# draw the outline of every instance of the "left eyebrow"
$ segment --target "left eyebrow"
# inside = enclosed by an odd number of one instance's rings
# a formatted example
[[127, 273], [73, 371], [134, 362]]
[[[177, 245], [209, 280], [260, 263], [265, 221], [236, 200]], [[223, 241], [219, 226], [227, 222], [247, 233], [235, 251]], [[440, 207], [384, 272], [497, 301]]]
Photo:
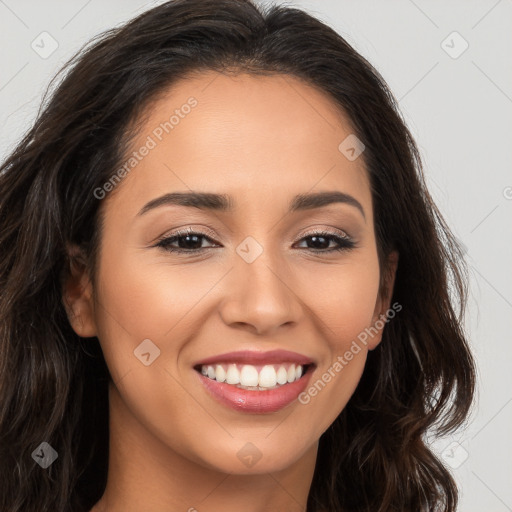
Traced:
[[[150, 201], [141, 209], [137, 215], [140, 216], [155, 208], [167, 205], [175, 205], [208, 210], [225, 211], [233, 211], [235, 202], [231, 196], [224, 194], [220, 194], [200, 192], [173, 192], [161, 196]], [[366, 217], [363, 206], [351, 195], [338, 191], [328, 191], [306, 194], [299, 194], [293, 197], [289, 207], [290, 212], [307, 210], [321, 207], [336, 203], [343, 203], [357, 208], [361, 213], [366, 223]]]

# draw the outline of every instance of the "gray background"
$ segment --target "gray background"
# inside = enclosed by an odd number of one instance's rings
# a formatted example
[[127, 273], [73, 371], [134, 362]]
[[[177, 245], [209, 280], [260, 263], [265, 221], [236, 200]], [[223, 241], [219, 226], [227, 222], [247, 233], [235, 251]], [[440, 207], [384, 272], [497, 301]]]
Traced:
[[[379, 1], [294, 0], [287, 3], [307, 10], [332, 26], [381, 72], [399, 101], [404, 116], [421, 150], [430, 191], [453, 231], [466, 247], [471, 277], [471, 288], [467, 324], [479, 371], [477, 405], [467, 427], [449, 438], [434, 441], [432, 446], [449, 464], [462, 493], [460, 510], [466, 512], [512, 512], [512, 372], [510, 368], [512, 315], [512, 171], [512, 54], [512, 0], [452, 1], [395, 0]], [[42, 95], [50, 79], [67, 59], [94, 35], [162, 2], [143, 2], [139, 0], [24, 1], [0, 0], [0, 160], [5, 157], [36, 116]], [[51, 44], [59, 44], [50, 56], [40, 54], [52, 49]], [[462, 54], [465, 42], [470, 46]]]

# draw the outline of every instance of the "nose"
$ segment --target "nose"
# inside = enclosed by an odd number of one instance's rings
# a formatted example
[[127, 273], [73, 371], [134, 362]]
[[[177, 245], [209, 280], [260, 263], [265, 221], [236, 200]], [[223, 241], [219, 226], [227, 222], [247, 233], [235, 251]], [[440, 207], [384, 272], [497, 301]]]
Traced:
[[300, 298], [294, 288], [293, 278], [290, 271], [276, 265], [275, 260], [265, 257], [264, 253], [251, 264], [239, 259], [225, 284], [226, 296], [220, 306], [220, 315], [224, 323], [228, 326], [249, 331], [261, 335], [271, 335], [288, 326], [288, 328], [298, 323], [304, 309]]

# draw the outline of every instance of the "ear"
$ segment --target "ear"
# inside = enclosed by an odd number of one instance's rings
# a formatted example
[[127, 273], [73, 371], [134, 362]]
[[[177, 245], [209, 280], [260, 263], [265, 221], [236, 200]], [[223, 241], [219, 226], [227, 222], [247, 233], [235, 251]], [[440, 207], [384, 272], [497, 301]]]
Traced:
[[96, 327], [94, 314], [93, 290], [91, 281], [87, 271], [86, 260], [82, 250], [78, 246], [68, 244], [67, 249], [68, 255], [69, 267], [65, 269], [62, 285], [62, 300], [70, 323], [76, 334], [82, 337], [92, 337], [96, 336]]
[[390, 253], [387, 260], [386, 272], [382, 279], [370, 329], [372, 335], [369, 338], [367, 345], [369, 350], [373, 350], [378, 346], [382, 339], [382, 335], [386, 324], [386, 313], [389, 309], [394, 288], [397, 267], [398, 265], [399, 253], [395, 250]]

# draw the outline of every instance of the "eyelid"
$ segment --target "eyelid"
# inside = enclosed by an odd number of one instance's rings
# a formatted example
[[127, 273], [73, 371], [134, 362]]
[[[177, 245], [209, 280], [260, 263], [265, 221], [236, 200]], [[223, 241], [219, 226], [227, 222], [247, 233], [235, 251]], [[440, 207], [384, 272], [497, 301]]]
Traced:
[[345, 231], [335, 227], [329, 226], [328, 228], [322, 227], [317, 227], [309, 228], [303, 232], [299, 235], [299, 239], [322, 232], [329, 233], [340, 237], [348, 240], [352, 240], [352, 236]]
[[[185, 236], [192, 233], [198, 233], [216, 243], [216, 234], [212, 229], [207, 226], [201, 226], [187, 225], [186, 227], [180, 228], [176, 228], [162, 235], [155, 240], [155, 243], [158, 243], [165, 239], [172, 237], [178, 237]], [[320, 232], [337, 236], [347, 240], [353, 240], [350, 234], [343, 230], [330, 226], [326, 227], [309, 227], [298, 235], [297, 241], [299, 241], [306, 237], [317, 234]]]
[[336, 237], [338, 237], [344, 241], [356, 244], [356, 239], [347, 231], [328, 224], [308, 226], [305, 230], [301, 231], [297, 241], [299, 241], [306, 237], [322, 233]]
[[184, 227], [180, 227], [167, 231], [163, 234], [155, 239], [154, 242], [157, 243], [168, 238], [173, 237], [179, 236], [179, 237], [188, 235], [189, 234], [199, 233], [205, 237], [209, 238], [213, 241], [215, 241], [216, 233], [212, 229], [207, 226], [191, 225], [189, 224]]

